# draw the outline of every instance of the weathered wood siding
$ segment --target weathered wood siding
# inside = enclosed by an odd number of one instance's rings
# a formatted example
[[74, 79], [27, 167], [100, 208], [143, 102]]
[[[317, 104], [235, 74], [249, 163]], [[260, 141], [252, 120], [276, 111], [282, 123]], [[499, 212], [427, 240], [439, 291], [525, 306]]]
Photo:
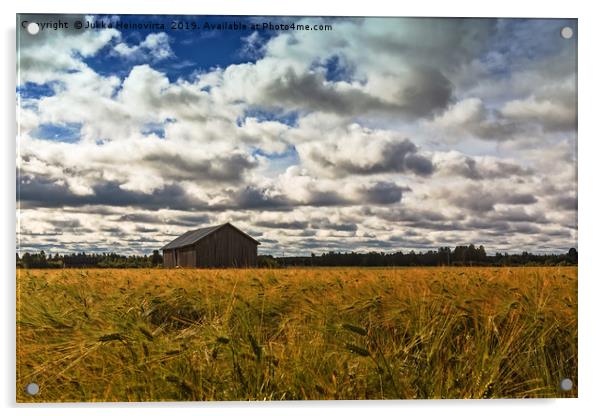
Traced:
[[164, 267], [195, 267], [208, 268], [241, 267], [257, 267], [257, 243], [252, 240], [233, 227], [229, 226], [224, 226], [199, 241], [193, 245], [163, 251], [164, 261]]
[[164, 267], [172, 268], [175, 267], [196, 267], [196, 257], [195, 248], [192, 246], [175, 249], [163, 250], [163, 261]]
[[169, 250], [163, 250], [163, 263], [164, 267], [171, 268], [175, 267], [176, 266], [175, 259], [175, 250], [171, 249], [167, 249]]
[[197, 266], [196, 259], [196, 254], [194, 246], [187, 246], [189, 247], [184, 247], [176, 249], [175, 256], [176, 262], [176, 266], [188, 268], [195, 267]]
[[257, 267], [257, 244], [232, 227], [225, 226], [201, 240], [196, 245], [196, 261], [197, 267]]

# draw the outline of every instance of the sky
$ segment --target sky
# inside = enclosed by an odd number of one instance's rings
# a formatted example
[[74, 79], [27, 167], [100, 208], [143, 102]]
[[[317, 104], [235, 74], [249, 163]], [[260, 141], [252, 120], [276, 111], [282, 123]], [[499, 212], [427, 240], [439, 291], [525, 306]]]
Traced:
[[[300, 17], [20, 15], [21, 21], [69, 22], [69, 29], [44, 29], [34, 36], [18, 28], [17, 45], [17, 240], [20, 251], [151, 253], [187, 230], [229, 222], [260, 241], [259, 254], [302, 255], [332, 251], [419, 251], [473, 243], [484, 245], [488, 252], [564, 252], [577, 245], [577, 20], [541, 19], [309, 18]], [[254, 30], [250, 25], [265, 22], [276, 24], [331, 25], [331, 30]], [[201, 27], [234, 22], [247, 25], [246, 30], [214, 30]], [[74, 30], [75, 21], [112, 24], [111, 28]], [[171, 30], [171, 22], [198, 25], [196, 30]], [[154, 28], [126, 29], [124, 23], [154, 24]], [[559, 34], [568, 25], [575, 35], [567, 40]]]

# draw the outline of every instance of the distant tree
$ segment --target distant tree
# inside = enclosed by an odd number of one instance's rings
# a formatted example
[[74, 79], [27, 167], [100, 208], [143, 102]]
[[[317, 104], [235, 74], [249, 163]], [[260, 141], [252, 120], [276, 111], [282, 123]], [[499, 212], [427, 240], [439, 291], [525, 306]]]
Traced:
[[485, 249], [483, 245], [480, 245], [477, 251], [477, 259], [479, 263], [485, 263], [487, 260], [487, 255]]
[[451, 249], [448, 247], [440, 247], [438, 250], [438, 264], [441, 265], [447, 265], [447, 266], [451, 265], [451, 260], [452, 256]]
[[456, 265], [464, 265], [466, 264], [467, 256], [467, 251], [468, 247], [464, 246], [456, 246], [453, 251], [452, 260], [453, 258], [453, 264]]
[[153, 250], [153, 252], [151, 258], [151, 265], [155, 267], [162, 264], [163, 263], [163, 259], [162, 256], [158, 250]]
[[578, 254], [576, 249], [574, 248], [570, 248], [567, 254], [568, 261], [574, 264], [576, 264], [578, 260]]
[[478, 255], [477, 254], [477, 250], [474, 245], [475, 244], [470, 244], [467, 249], [466, 261], [468, 265], [472, 266], [474, 261], [477, 260]]
[[280, 267], [280, 265], [278, 261], [271, 255], [259, 255], [258, 258], [258, 266], [261, 268], [275, 268]]

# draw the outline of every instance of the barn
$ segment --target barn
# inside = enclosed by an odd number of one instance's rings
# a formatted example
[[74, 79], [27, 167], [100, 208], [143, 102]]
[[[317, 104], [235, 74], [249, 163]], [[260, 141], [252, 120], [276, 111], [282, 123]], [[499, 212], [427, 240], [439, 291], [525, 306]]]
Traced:
[[257, 267], [257, 246], [261, 243], [229, 223], [224, 224], [192, 230], [185, 233], [161, 248], [163, 252], [163, 266], [169, 268], [177, 267], [198, 268], [247, 267]]

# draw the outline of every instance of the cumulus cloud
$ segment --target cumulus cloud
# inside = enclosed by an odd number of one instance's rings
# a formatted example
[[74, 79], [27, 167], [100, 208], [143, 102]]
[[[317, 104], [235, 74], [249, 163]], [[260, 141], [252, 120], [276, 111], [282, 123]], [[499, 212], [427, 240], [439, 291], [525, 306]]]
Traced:
[[175, 55], [169, 44], [169, 36], [163, 32], [158, 33], [151, 33], [146, 36], [146, 38], [137, 45], [130, 46], [127, 43], [121, 42], [114, 46], [114, 51], [120, 56], [128, 59], [142, 61], [140, 60], [160, 61], [166, 59], [175, 57]]
[[229, 203], [231, 208], [246, 209], [276, 209], [285, 207], [292, 204], [290, 200], [284, 196], [276, 193], [269, 189], [264, 189], [253, 186], [247, 186], [243, 188], [230, 193], [230, 201]]
[[174, 181], [187, 180], [229, 182], [242, 180], [245, 172], [257, 166], [257, 161], [247, 154], [233, 152], [229, 154], [214, 155], [211, 159], [202, 159], [189, 157], [180, 153], [156, 152], [144, 155], [141, 164], [151, 166], [153, 170], [160, 172], [163, 177]]
[[[338, 177], [353, 174], [366, 175], [391, 172], [415, 174], [421, 176], [427, 176], [433, 173], [434, 166], [428, 157], [420, 153], [418, 147], [408, 139], [404, 139], [388, 131], [363, 128], [355, 123], [342, 130], [330, 131], [323, 139], [304, 143], [297, 146], [301, 159], [309, 168], [330, 176]], [[358, 153], [357, 149], [362, 149], [362, 153]]]
[[365, 202], [373, 204], [391, 204], [399, 202], [402, 197], [402, 192], [403, 188], [391, 182], [378, 182], [368, 187], [362, 189], [362, 191], [365, 196]]
[[[453, 95], [453, 86], [443, 68], [451, 72], [455, 71], [483, 49], [487, 40], [495, 31], [494, 21], [465, 21], [461, 19], [444, 21], [433, 19], [422, 20], [406, 19], [402, 23], [386, 19], [368, 19], [352, 19], [338, 21], [336, 31], [318, 35], [307, 33], [286, 33], [272, 38], [261, 49], [263, 57], [256, 62], [232, 65], [220, 72], [214, 81], [220, 88], [220, 93], [230, 100], [243, 100], [250, 104], [314, 111], [318, 110], [348, 116], [368, 114], [377, 117], [414, 119], [431, 115], [447, 107]], [[334, 61], [338, 64], [337, 73], [346, 75], [337, 79], [330, 76], [327, 66]], [[316, 23], [316, 19], [301, 19], [299, 23]], [[256, 35], [246, 38], [247, 43], [256, 40]]]
[[514, 222], [525, 222], [535, 224], [544, 224], [549, 222], [544, 212], [542, 211], [534, 211], [528, 212], [523, 206], [513, 207], [498, 208], [492, 213], [490, 217], [493, 221]]
[[17, 64], [17, 85], [22, 85], [28, 82], [42, 84], [52, 81], [60, 80], [66, 75], [70, 73], [89, 70], [88, 65], [81, 59], [93, 56], [113, 40], [120, 37], [120, 32], [114, 29], [82, 31], [73, 29], [75, 21], [93, 20], [92, 17], [81, 15], [40, 15], [20, 15], [21, 21], [38, 22], [47, 22], [59, 19], [68, 24], [71, 29], [51, 30], [40, 31], [37, 35], [31, 35], [26, 30], [19, 33], [19, 58]]
[[567, 195], [565, 196], [559, 196], [552, 198], [549, 202], [549, 208], [556, 210], [576, 211], [578, 203], [577, 199], [575, 195]]
[[478, 139], [500, 141], [511, 139], [513, 135], [517, 133], [517, 126], [511, 121], [499, 116], [497, 112], [488, 110], [480, 98], [467, 98], [452, 105], [443, 113], [435, 118], [429, 125], [440, 131], [446, 139], [456, 140], [463, 137], [474, 137]]
[[[263, 90], [258, 91], [261, 98], [255, 96], [253, 101], [269, 106], [318, 110], [347, 116], [373, 114], [393, 115], [415, 117], [422, 117], [446, 106], [451, 96], [451, 84], [438, 70], [427, 68], [419, 68], [408, 71], [405, 77], [406, 84], [399, 87], [394, 96], [387, 100], [371, 94], [359, 85], [350, 84], [345, 82], [329, 82], [319, 73], [306, 72], [298, 75], [293, 68], [288, 68], [286, 72], [266, 83]], [[238, 74], [226, 74], [235, 78]]]
[[440, 189], [437, 193], [439, 198], [459, 208], [478, 213], [484, 213], [493, 211], [495, 206], [500, 204], [505, 205], [528, 205], [536, 203], [538, 201], [537, 197], [529, 193], [504, 188], [500, 189], [488, 189], [482, 185], [467, 185], [452, 189]]
[[527, 177], [533, 174], [532, 168], [522, 166], [512, 161], [504, 160], [489, 156], [471, 157], [456, 151], [452, 151], [444, 153], [437, 153], [434, 157], [434, 163], [436, 167], [438, 175], [445, 176], [459, 176], [473, 180], [481, 181], [488, 179], [496, 179], [514, 177]]
[[124, 189], [114, 182], [103, 182], [92, 186], [92, 192], [88, 194], [76, 194], [67, 186], [59, 181], [52, 181], [45, 178], [40, 178], [25, 176], [19, 176], [17, 186], [19, 199], [21, 203], [21, 208], [48, 207], [61, 208], [65, 206], [105, 205], [114, 206], [128, 206], [143, 207], [149, 209], [156, 209], [167, 208], [183, 210], [202, 209], [207, 207], [206, 202], [198, 199], [194, 196], [187, 193], [182, 187], [175, 184], [165, 186], [148, 193]]
[[546, 131], [575, 131], [577, 123], [577, 114], [576, 103], [574, 99], [565, 101], [555, 101], [548, 99], [540, 99], [530, 96], [529, 98], [509, 101], [504, 104], [500, 111], [502, 115], [511, 120], [519, 122], [533, 123], [539, 126]]
[[[88, 143], [59, 143], [40, 140], [24, 140], [18, 161], [19, 173], [23, 176], [33, 176], [63, 183], [75, 194], [89, 194], [94, 186], [111, 181], [119, 184], [121, 188], [148, 193], [167, 185], [184, 181], [201, 184], [205, 187], [213, 184], [242, 182], [246, 172], [256, 167], [258, 162], [251, 156], [240, 149], [232, 148], [225, 152], [207, 147], [193, 146], [185, 142], [174, 143], [156, 138], [142, 138], [102, 144]], [[188, 150], [180, 151], [177, 146]]]

